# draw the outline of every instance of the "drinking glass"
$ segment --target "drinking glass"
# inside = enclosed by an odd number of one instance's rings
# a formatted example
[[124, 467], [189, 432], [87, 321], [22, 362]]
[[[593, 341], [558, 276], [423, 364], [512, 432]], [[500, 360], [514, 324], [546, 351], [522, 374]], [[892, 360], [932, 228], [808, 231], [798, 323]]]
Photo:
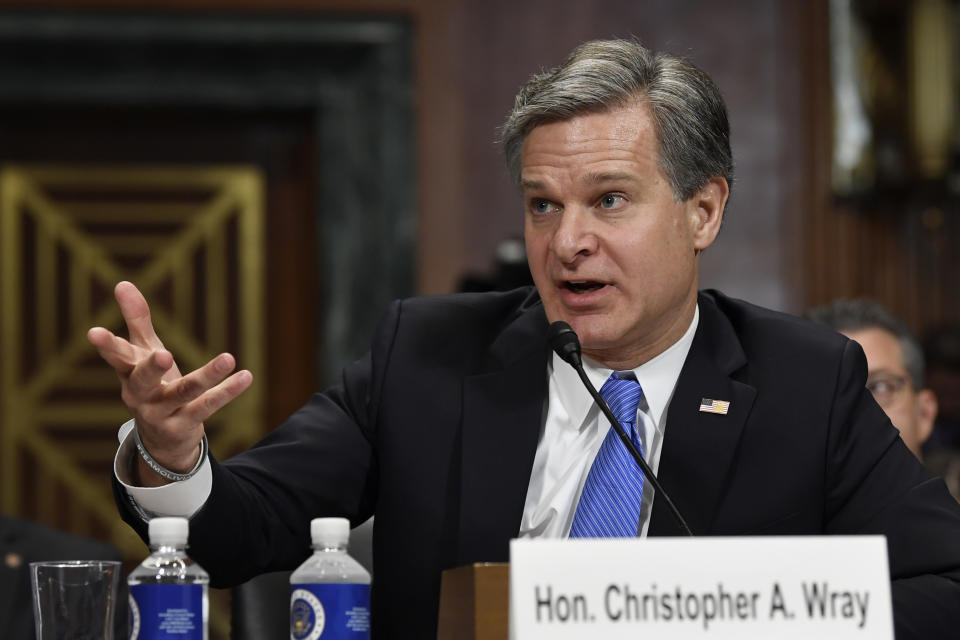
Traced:
[[30, 563], [33, 595], [33, 607], [37, 640], [114, 640], [114, 618], [117, 605], [118, 589], [121, 566], [120, 561], [81, 560], [77, 561], [47, 561]]

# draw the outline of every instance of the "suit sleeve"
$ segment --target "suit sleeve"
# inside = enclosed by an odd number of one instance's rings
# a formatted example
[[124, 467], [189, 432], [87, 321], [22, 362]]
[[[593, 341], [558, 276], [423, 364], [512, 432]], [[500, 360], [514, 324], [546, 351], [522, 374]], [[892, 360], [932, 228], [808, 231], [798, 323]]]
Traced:
[[949, 494], [942, 480], [930, 476], [903, 443], [885, 415], [865, 388], [865, 360], [860, 346], [850, 340], [846, 345], [842, 358], [831, 418], [827, 470], [826, 533], [845, 534], [884, 534], [887, 539], [896, 637], [900, 640], [907, 638], [955, 638], [960, 631], [960, 507]]
[[[321, 393], [314, 394], [304, 406], [250, 449], [221, 463], [211, 456], [212, 487], [209, 499], [190, 521], [190, 554], [211, 576], [211, 586], [222, 588], [236, 585], [262, 573], [295, 568], [310, 553], [310, 520], [316, 517], [348, 517], [355, 526], [371, 516], [376, 497], [377, 469], [375, 450], [377, 402], [380, 382], [374, 370], [383, 371], [390, 355], [400, 312], [400, 302], [393, 304], [381, 324], [370, 353], [344, 369], [340, 383]], [[115, 493], [122, 517], [146, 540], [146, 525], [114, 481]]]

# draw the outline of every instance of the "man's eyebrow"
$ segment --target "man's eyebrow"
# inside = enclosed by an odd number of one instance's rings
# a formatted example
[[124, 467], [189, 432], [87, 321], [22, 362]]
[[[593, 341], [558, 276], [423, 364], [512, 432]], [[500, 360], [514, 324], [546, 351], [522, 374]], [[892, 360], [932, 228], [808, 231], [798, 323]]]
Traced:
[[900, 377], [905, 374], [899, 373], [895, 370], [884, 366], [871, 369], [868, 368], [868, 377], [876, 375], [884, 375], [896, 377]]
[[582, 181], [587, 184], [601, 184], [609, 182], [636, 182], [637, 178], [634, 174], [626, 172], [601, 172], [599, 173], [591, 173], [584, 175]]
[[[600, 172], [596, 173], [589, 173], [583, 176], [582, 181], [587, 184], [602, 184], [610, 182], [637, 182], [637, 176], [629, 172]], [[546, 188], [546, 183], [541, 180], [529, 178], [522, 178], [520, 185], [522, 189], [537, 190]]]

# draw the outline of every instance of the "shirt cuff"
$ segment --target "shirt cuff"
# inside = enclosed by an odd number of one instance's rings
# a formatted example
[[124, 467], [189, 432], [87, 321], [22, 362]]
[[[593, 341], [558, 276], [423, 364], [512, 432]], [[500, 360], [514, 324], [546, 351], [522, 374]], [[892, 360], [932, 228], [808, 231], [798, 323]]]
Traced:
[[135, 421], [131, 419], [122, 425], [118, 433], [120, 444], [114, 462], [114, 472], [117, 479], [124, 488], [135, 509], [145, 521], [158, 516], [168, 516], [191, 517], [204, 505], [212, 490], [212, 473], [209, 459], [205, 459], [196, 474], [186, 480], [175, 482], [159, 487], [142, 487], [133, 485], [129, 471], [134, 463], [137, 453], [131, 435]]

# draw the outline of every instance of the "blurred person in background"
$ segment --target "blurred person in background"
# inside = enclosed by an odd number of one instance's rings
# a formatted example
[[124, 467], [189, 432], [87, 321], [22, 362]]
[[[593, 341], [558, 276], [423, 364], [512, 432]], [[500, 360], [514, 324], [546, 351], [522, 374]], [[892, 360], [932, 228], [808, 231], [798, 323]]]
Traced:
[[[30, 563], [40, 561], [75, 560], [122, 560], [119, 550], [112, 546], [98, 541], [78, 536], [36, 523], [18, 518], [0, 516], [0, 604], [0, 638], [7, 640], [32, 640], [36, 637], [33, 611], [30, 572]], [[126, 638], [128, 633], [126, 586], [124, 580], [120, 580], [120, 593], [117, 600], [114, 626], [116, 638]]]
[[468, 272], [460, 280], [457, 291], [462, 292], [507, 291], [520, 287], [533, 285], [533, 280], [528, 265], [523, 239], [518, 237], [510, 237], [503, 240], [497, 245], [491, 272], [487, 274]]
[[943, 477], [954, 497], [960, 500], [960, 326], [953, 325], [941, 327], [929, 333], [924, 342], [924, 351], [927, 363], [927, 384], [936, 394], [940, 402], [938, 411], [931, 436], [924, 445], [924, 462], [932, 472]]
[[938, 410], [937, 396], [925, 386], [924, 356], [918, 341], [904, 325], [879, 303], [866, 299], [839, 299], [830, 304], [808, 311], [807, 316], [814, 321], [832, 328], [860, 344], [866, 356], [868, 369], [867, 388], [901, 434], [902, 441], [923, 462], [923, 444], [930, 437]]

